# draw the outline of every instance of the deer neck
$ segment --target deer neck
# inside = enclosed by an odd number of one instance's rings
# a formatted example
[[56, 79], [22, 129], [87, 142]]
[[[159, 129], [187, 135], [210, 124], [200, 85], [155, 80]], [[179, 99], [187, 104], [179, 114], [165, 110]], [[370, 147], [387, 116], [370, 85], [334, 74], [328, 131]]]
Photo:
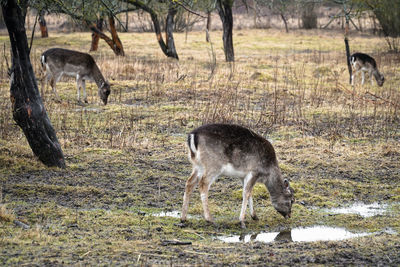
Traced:
[[98, 64], [95, 64], [92, 72], [93, 80], [94, 80], [98, 87], [99, 88], [103, 87], [102, 86], [105, 82], [104, 76], [102, 74], [100, 70], [97, 65]]
[[372, 74], [376, 80], [377, 81], [379, 81], [381, 79], [381, 75], [377, 69], [375, 68], [372, 72]]
[[266, 177], [263, 181], [267, 188], [270, 194], [271, 200], [274, 204], [274, 201], [275, 203], [282, 193], [283, 183], [283, 181], [281, 173], [278, 167], [271, 167], [270, 173]]

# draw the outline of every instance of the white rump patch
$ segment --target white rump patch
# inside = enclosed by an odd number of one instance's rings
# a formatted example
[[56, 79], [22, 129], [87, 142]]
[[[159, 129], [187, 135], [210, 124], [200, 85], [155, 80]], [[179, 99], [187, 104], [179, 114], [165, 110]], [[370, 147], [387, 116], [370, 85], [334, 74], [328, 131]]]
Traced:
[[197, 158], [197, 150], [195, 146], [194, 139], [194, 134], [190, 134], [190, 148], [193, 153], [195, 153], [195, 154]]

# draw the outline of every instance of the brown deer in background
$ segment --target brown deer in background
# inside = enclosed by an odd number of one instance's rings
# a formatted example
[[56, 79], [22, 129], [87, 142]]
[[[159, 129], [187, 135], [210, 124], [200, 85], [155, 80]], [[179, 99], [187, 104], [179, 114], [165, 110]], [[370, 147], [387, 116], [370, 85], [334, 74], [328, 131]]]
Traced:
[[42, 89], [42, 95], [44, 91], [43, 87], [48, 83], [50, 79], [50, 84], [57, 98], [59, 98], [56, 89], [56, 84], [63, 75], [74, 77], [76, 78], [77, 88], [77, 97], [79, 103], [80, 101], [80, 87], [82, 87], [84, 100], [86, 104], [87, 102], [86, 88], [85, 81], [90, 80], [95, 82], [99, 89], [99, 95], [104, 104], [106, 105], [110, 91], [110, 85], [104, 78], [99, 68], [95, 62], [92, 56], [86, 53], [59, 48], [53, 48], [44, 52], [41, 56], [41, 62], [43, 69], [45, 72], [45, 80]]
[[213, 182], [221, 175], [231, 176], [240, 178], [243, 184], [242, 205], [239, 219], [241, 223], [242, 228], [245, 228], [245, 212], [249, 203], [250, 214], [253, 219], [258, 219], [253, 206], [252, 191], [256, 182], [260, 182], [264, 183], [270, 194], [272, 204], [277, 211], [286, 218], [291, 217], [291, 208], [294, 201], [293, 189], [289, 185], [288, 180], [282, 178], [281, 172], [276, 157], [274, 149], [270, 142], [261, 136], [246, 128], [237, 125], [223, 124], [209, 124], [200, 127], [192, 131], [188, 136], [189, 158], [193, 165], [193, 171], [186, 183], [181, 218], [182, 222], [186, 220], [190, 197], [195, 187], [198, 183], [204, 212], [204, 216], [207, 221], [212, 222], [213, 220], [210, 214], [208, 206], [208, 192]]

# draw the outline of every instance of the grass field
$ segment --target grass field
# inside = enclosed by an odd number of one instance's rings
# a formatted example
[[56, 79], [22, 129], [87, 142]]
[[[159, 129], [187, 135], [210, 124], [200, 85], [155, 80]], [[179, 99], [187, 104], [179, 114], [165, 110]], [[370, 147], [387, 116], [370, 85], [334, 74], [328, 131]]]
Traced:
[[[134, 33], [120, 34], [127, 57], [115, 57], [110, 49], [101, 41], [99, 52], [92, 53], [103, 73], [113, 85], [108, 106], [101, 105], [94, 82], [88, 84], [89, 105], [76, 102], [75, 80], [65, 79], [57, 84], [61, 101], [57, 101], [49, 87], [43, 96], [48, 114], [56, 131], [66, 159], [67, 169], [46, 168], [34, 157], [23, 134], [12, 118], [5, 61], [0, 66], [0, 265], [175, 265], [275, 265], [279, 264], [294, 265], [315, 264], [400, 265], [400, 236], [400, 55], [387, 53], [384, 40], [374, 36], [354, 34], [350, 40], [351, 49], [373, 55], [386, 79], [384, 87], [349, 85], [342, 32], [294, 31], [288, 34], [275, 30], [246, 30], [234, 32], [236, 62], [232, 65], [225, 63], [222, 49], [221, 32], [212, 32], [213, 50], [201, 32], [189, 33], [186, 43], [184, 33], [175, 36], [180, 62], [163, 57], [152, 33]], [[241, 182], [232, 178], [222, 177], [212, 187], [210, 193], [210, 208], [216, 222], [213, 226], [203, 221], [200, 197], [196, 191], [191, 200], [188, 223], [184, 225], [175, 217], [156, 216], [158, 212], [180, 211], [185, 183], [191, 172], [185, 145], [187, 133], [196, 127], [209, 122], [237, 123], [248, 127], [270, 139], [275, 148], [283, 175], [291, 181], [296, 197], [292, 217], [286, 221], [271, 206], [268, 193], [263, 185], [256, 185], [254, 195], [256, 207], [260, 220], [254, 221], [247, 215], [247, 230], [241, 230], [238, 219], [241, 201]], [[340, 241], [297, 242], [279, 241], [269, 243], [255, 242], [230, 244], [217, 240], [217, 236], [279, 231], [316, 225], [342, 227], [354, 232], [367, 232], [371, 235]], [[48, 39], [35, 39], [31, 58], [36, 75], [41, 78], [39, 59], [41, 52], [51, 47], [61, 47], [88, 52], [90, 45], [90, 33], [56, 34], [51, 32]], [[356, 202], [377, 203], [388, 206], [385, 214], [369, 217], [352, 214], [332, 214], [327, 208], [347, 206]], [[175, 246], [169, 241], [188, 241], [191, 245]], [[9, 46], [7, 36], [0, 36], [0, 46]], [[28, 230], [14, 222], [29, 225]], [[217, 62], [213, 64], [213, 51]]]

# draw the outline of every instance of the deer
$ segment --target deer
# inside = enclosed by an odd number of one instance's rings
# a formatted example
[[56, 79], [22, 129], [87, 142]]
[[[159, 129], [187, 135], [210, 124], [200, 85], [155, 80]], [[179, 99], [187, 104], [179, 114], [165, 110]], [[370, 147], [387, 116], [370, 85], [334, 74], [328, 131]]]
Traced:
[[42, 95], [43, 93], [43, 88], [49, 81], [55, 95], [59, 99], [56, 89], [56, 83], [60, 80], [63, 75], [74, 77], [76, 78], [77, 92], [77, 99], [80, 103], [80, 88], [83, 88], [83, 94], [84, 102], [88, 103], [87, 98], [85, 81], [88, 80], [94, 81], [98, 87], [99, 96], [105, 106], [107, 103], [108, 97], [110, 93], [110, 84], [106, 81], [92, 56], [86, 53], [60, 48], [52, 48], [45, 51], [41, 56], [41, 63], [44, 73], [44, 85], [42, 85]]
[[350, 61], [353, 68], [352, 83], [352, 85], [354, 85], [354, 81], [355, 75], [356, 74], [361, 71], [362, 75], [362, 79], [361, 83], [362, 85], [364, 84], [365, 76], [365, 72], [368, 72], [370, 78], [371, 84], [372, 85], [373, 84], [372, 75], [376, 79], [378, 86], [382, 87], [385, 80], [384, 76], [378, 71], [377, 65], [375, 59], [368, 55], [363, 53], [355, 53], [350, 56]]
[[273, 207], [286, 219], [291, 217], [291, 208], [294, 201], [294, 191], [290, 186], [288, 180], [283, 178], [279, 167], [274, 148], [268, 140], [249, 129], [235, 124], [206, 124], [194, 130], [188, 134], [187, 144], [189, 160], [192, 164], [192, 171], [191, 175], [186, 182], [181, 215], [181, 222], [186, 221], [190, 197], [196, 185], [198, 185], [200, 193], [205, 220], [213, 224], [213, 219], [209, 212], [208, 199], [208, 195], [210, 187], [217, 179], [221, 175], [240, 178], [243, 186], [242, 202], [239, 220], [242, 228], [246, 228], [245, 221], [245, 215], [248, 204], [252, 220], [258, 220], [253, 204], [252, 191], [256, 182], [264, 183], [269, 192]]

